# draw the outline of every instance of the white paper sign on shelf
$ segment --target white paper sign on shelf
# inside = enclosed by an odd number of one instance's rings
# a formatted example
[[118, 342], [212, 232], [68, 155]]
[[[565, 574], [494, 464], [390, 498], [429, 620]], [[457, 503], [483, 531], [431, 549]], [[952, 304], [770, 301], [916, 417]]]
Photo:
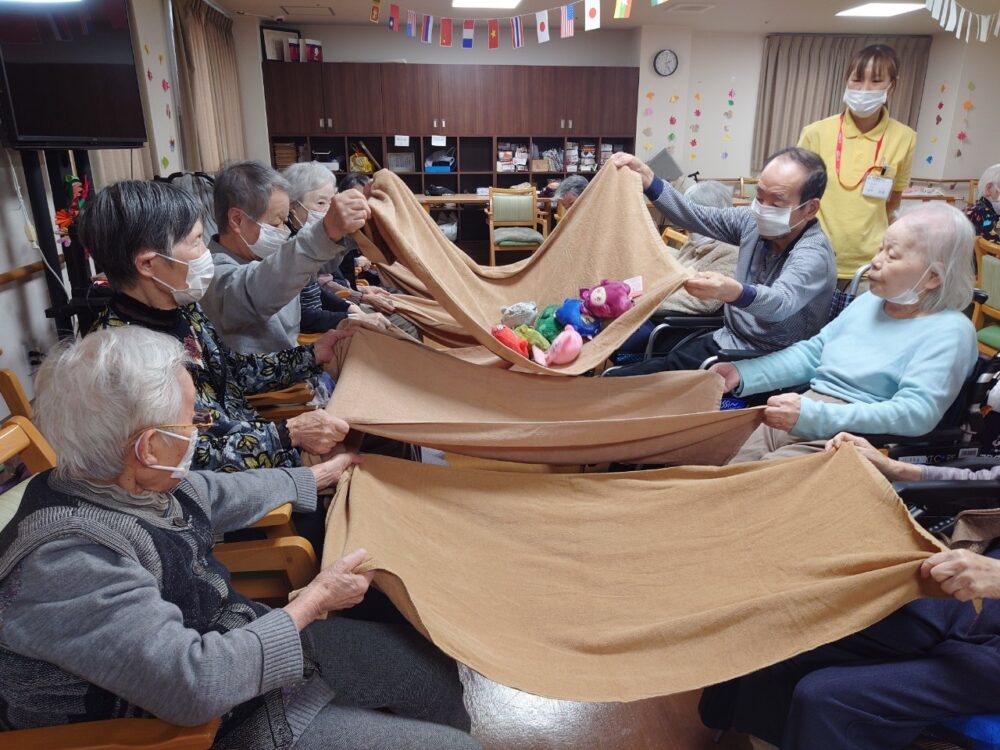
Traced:
[[446, 136], [442, 135], [431, 135], [431, 146], [436, 147], [446, 147]]
[[398, 147], [408, 147], [410, 139], [408, 135], [394, 135], [394, 145]]

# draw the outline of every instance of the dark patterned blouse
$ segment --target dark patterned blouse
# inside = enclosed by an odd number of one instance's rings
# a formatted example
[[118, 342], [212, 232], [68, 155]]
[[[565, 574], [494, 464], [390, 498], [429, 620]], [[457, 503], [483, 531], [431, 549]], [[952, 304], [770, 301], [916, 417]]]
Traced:
[[982, 197], [978, 202], [966, 208], [965, 213], [975, 226], [977, 235], [995, 243], [1000, 242], [1000, 228], [998, 228], [998, 215], [992, 204], [986, 197]]

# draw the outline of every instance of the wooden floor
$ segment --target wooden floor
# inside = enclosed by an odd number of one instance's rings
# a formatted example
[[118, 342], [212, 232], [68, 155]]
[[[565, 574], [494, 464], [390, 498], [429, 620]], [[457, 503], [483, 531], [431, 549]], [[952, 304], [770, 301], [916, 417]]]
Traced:
[[718, 745], [712, 741], [712, 732], [701, 725], [696, 710], [699, 693], [693, 692], [629, 703], [583, 703], [542, 698], [497, 684], [463, 666], [459, 666], [466, 691], [466, 702], [473, 720], [473, 733], [487, 750], [747, 750], [751, 747], [744, 738], [728, 735]]

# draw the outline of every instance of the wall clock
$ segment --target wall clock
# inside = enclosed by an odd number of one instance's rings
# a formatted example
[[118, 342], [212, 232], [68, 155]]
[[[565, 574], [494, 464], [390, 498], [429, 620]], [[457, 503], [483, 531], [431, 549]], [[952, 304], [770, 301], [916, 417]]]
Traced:
[[673, 50], [667, 49], [663, 49], [656, 53], [653, 60], [653, 66], [654, 70], [658, 75], [666, 77], [671, 75], [677, 70], [678, 64], [678, 56]]

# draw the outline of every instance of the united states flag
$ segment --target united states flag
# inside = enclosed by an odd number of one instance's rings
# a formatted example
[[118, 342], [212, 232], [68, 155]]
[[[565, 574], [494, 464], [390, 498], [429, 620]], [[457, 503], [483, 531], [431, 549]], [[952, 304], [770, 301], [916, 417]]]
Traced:
[[561, 38], [566, 38], [574, 36], [574, 23], [575, 19], [573, 7], [573, 4], [561, 6]]

